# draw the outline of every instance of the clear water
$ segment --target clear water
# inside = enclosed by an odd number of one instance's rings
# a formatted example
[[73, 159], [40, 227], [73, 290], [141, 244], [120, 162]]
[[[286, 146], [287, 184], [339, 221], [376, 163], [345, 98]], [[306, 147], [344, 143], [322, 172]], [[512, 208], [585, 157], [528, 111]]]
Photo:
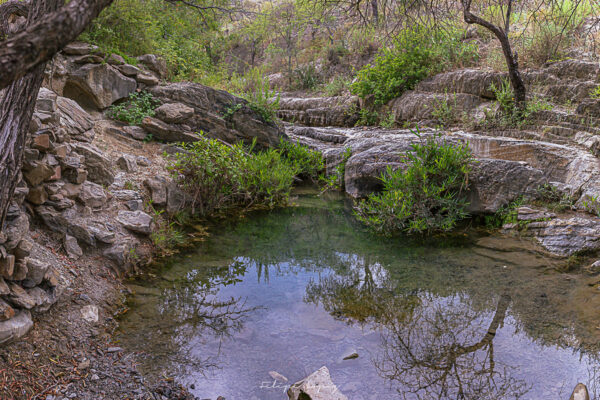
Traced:
[[[372, 235], [356, 223], [343, 199], [305, 194], [296, 199], [297, 206], [270, 212], [256, 212], [241, 220], [219, 223], [194, 251], [171, 259], [153, 274], [132, 282], [131, 310], [122, 317], [120, 338], [123, 345], [140, 353], [143, 369], [151, 373], [173, 376], [200, 398], [286, 400], [285, 385], [268, 375], [273, 370], [295, 382], [325, 365], [329, 368], [333, 381], [349, 399], [567, 399], [577, 382], [586, 383], [594, 396], [600, 364], [597, 351], [600, 340], [599, 291], [596, 278], [577, 272], [558, 272], [564, 262], [537, 253], [527, 241], [469, 231], [450, 237], [435, 237], [426, 241], [406, 238], [384, 238]], [[342, 359], [355, 351], [360, 357], [347, 360]]]

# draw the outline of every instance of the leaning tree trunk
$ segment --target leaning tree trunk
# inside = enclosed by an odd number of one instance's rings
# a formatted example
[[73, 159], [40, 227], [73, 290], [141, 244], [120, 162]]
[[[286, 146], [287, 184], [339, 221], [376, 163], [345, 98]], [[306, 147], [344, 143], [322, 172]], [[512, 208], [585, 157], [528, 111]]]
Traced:
[[471, 6], [472, 0], [462, 0], [464, 19], [466, 23], [479, 25], [491, 31], [499, 41], [501, 45], [508, 69], [509, 77], [515, 98], [515, 104], [519, 110], [524, 110], [526, 103], [526, 87], [519, 71], [518, 58], [516, 52], [513, 52], [508, 35], [510, 26], [510, 20], [512, 8], [512, 0], [508, 1], [507, 11], [505, 25], [504, 29], [489, 22], [475, 15], [471, 11]]
[[[39, 90], [41, 86], [46, 63], [67, 44], [76, 38], [99, 12], [110, 4], [113, 0], [72, 0], [64, 6], [64, 0], [30, 0], [29, 4], [16, 0], [10, 0], [0, 5], [0, 37], [9, 36], [6, 40], [0, 42], [0, 89], [5, 89], [0, 107], [0, 231], [4, 225], [8, 208], [15, 189], [22, 164], [25, 143], [33, 111]], [[8, 17], [15, 14], [22, 15], [26, 12], [27, 16], [25, 27], [15, 33], [8, 30]]]

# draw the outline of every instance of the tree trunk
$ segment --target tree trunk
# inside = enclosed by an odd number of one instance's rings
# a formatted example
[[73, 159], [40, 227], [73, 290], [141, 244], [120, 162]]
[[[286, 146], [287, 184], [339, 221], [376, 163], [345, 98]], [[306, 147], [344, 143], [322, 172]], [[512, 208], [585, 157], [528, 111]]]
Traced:
[[464, 19], [466, 23], [479, 25], [491, 31], [497, 38], [500, 42], [507, 66], [511, 85], [514, 93], [516, 106], [519, 110], [523, 110], [526, 105], [526, 88], [520, 73], [517, 54], [513, 51], [508, 36], [510, 17], [510, 12], [512, 8], [512, 0], [509, 1], [506, 19], [505, 28], [503, 29], [475, 15], [471, 11], [471, 4], [472, 0], [462, 0]]
[[372, 17], [374, 25], [378, 25], [379, 23], [379, 17], [378, 4], [377, 0], [371, 0], [371, 3]]
[[[28, 15], [25, 29], [4, 41], [0, 42], [0, 89], [5, 88], [0, 109], [0, 183], [0, 230], [4, 227], [7, 211], [15, 189], [22, 163], [25, 144], [38, 93], [42, 83], [46, 63], [63, 47], [78, 36], [89, 23], [102, 9], [110, 4], [113, 0], [72, 0], [58, 12], [59, 7], [65, 3], [61, 0], [31, 0], [28, 6]], [[22, 10], [18, 10], [8, 2], [0, 5], [0, 16], [7, 18], [18, 11], [22, 15]], [[4, 34], [11, 34], [6, 31], [7, 23], [4, 19], [0, 24]]]

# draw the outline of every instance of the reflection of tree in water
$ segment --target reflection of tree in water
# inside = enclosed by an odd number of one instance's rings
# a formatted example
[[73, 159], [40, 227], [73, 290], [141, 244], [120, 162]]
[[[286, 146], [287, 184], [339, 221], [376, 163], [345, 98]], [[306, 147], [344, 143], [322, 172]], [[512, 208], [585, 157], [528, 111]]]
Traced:
[[480, 328], [483, 323], [481, 314], [473, 311], [462, 299], [453, 298], [426, 300], [418, 307], [411, 306], [407, 313], [397, 301], [390, 303], [384, 319], [385, 331], [382, 342], [382, 351], [375, 364], [381, 376], [399, 385], [398, 392], [405, 398], [428, 399], [471, 399], [475, 400], [521, 398], [529, 389], [525, 382], [511, 376], [512, 367], [504, 365], [500, 365], [495, 361], [493, 340], [497, 330], [503, 323], [510, 301], [509, 295], [501, 295], [487, 330]]

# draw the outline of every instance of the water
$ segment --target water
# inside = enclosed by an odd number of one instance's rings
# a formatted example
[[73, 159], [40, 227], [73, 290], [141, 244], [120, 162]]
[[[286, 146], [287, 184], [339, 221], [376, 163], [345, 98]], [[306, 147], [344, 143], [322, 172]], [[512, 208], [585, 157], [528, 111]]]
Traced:
[[[149, 373], [171, 375], [202, 399], [286, 399], [285, 386], [274, 381], [268, 371], [276, 371], [294, 383], [324, 365], [329, 368], [333, 381], [349, 399], [567, 399], [576, 382], [585, 382], [594, 393], [600, 365], [597, 348], [600, 341], [599, 291], [596, 279], [577, 272], [557, 272], [563, 262], [536, 252], [529, 242], [467, 230], [452, 237], [436, 237], [429, 240], [378, 237], [367, 232], [356, 223], [343, 199], [304, 194], [295, 201], [299, 206], [268, 212], [256, 212], [241, 220], [221, 222], [210, 230], [211, 235], [191, 253], [176, 257], [150, 275], [132, 283], [131, 310], [121, 319], [121, 345], [141, 353], [142, 369]], [[356, 352], [360, 357], [343, 361], [343, 356]]]

